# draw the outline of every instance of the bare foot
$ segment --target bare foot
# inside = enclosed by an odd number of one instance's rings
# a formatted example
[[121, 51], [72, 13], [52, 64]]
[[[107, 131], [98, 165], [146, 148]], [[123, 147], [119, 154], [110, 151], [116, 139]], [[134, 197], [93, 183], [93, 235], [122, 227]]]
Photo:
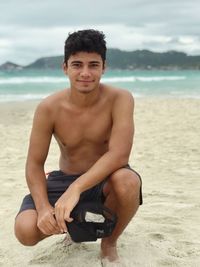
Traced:
[[101, 244], [101, 259], [105, 261], [105, 260], [111, 262], [118, 262], [119, 260], [119, 256], [118, 256], [116, 243], [109, 242], [107, 239], [102, 239]]
[[105, 258], [101, 260], [101, 266], [104, 267], [124, 267], [124, 265], [121, 265], [121, 262], [119, 260], [110, 262], [107, 258]]

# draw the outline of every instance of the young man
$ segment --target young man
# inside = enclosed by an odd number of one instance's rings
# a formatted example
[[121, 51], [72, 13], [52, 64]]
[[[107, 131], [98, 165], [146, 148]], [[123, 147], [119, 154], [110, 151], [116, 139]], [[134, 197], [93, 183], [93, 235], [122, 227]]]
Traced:
[[[136, 212], [142, 202], [141, 189], [141, 180], [138, 174], [128, 166], [128, 162], [133, 140], [134, 130], [133, 118], [134, 102], [132, 95], [127, 91], [114, 88], [100, 83], [101, 77], [105, 70], [106, 46], [103, 33], [93, 30], [84, 30], [70, 34], [65, 43], [65, 55], [63, 68], [70, 81], [70, 87], [54, 94], [43, 100], [37, 107], [34, 118], [26, 166], [26, 178], [31, 195], [27, 195], [24, 199], [19, 213], [16, 218], [15, 227], [15, 235], [21, 243], [28, 246], [34, 245], [46, 237], [56, 234], [67, 232], [65, 221], [71, 222], [70, 213], [79, 201], [100, 201], [104, 200], [104, 204], [116, 213], [118, 217], [118, 222], [111, 236], [103, 239], [101, 243], [101, 257], [111, 261], [118, 261], [117, 246], [117, 240]], [[44, 166], [52, 136], [56, 139], [60, 149], [59, 171], [52, 172], [46, 180]]]

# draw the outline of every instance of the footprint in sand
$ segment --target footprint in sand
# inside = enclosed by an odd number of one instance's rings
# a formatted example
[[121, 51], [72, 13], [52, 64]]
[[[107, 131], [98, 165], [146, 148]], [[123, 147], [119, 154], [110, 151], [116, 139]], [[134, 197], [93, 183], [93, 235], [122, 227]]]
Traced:
[[158, 241], [162, 241], [165, 240], [164, 235], [159, 233], [152, 233], [148, 235], [150, 236], [149, 237], [154, 240]]

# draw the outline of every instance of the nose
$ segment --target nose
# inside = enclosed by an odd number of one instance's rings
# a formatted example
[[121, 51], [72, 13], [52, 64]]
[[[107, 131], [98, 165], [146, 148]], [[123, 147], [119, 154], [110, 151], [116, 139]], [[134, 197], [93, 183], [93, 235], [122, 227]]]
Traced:
[[88, 67], [86, 66], [84, 66], [81, 71], [80, 75], [82, 76], [80, 77], [89, 77], [90, 76], [90, 72]]

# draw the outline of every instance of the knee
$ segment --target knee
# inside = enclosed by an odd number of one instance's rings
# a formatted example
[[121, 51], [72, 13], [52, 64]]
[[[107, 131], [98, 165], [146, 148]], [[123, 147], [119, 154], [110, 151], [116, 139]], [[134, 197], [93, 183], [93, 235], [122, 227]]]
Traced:
[[17, 217], [15, 221], [14, 229], [16, 238], [17, 238], [20, 243], [25, 246], [32, 246], [36, 245], [39, 241], [38, 236], [38, 234], [36, 234], [35, 227], [31, 221], [25, 221], [20, 218]]
[[138, 175], [132, 171], [127, 169], [120, 169], [112, 174], [110, 178], [111, 187], [112, 187], [116, 195], [122, 198], [127, 198], [127, 197], [132, 199], [133, 198], [136, 196], [138, 196], [141, 184], [141, 183], [140, 179]]

